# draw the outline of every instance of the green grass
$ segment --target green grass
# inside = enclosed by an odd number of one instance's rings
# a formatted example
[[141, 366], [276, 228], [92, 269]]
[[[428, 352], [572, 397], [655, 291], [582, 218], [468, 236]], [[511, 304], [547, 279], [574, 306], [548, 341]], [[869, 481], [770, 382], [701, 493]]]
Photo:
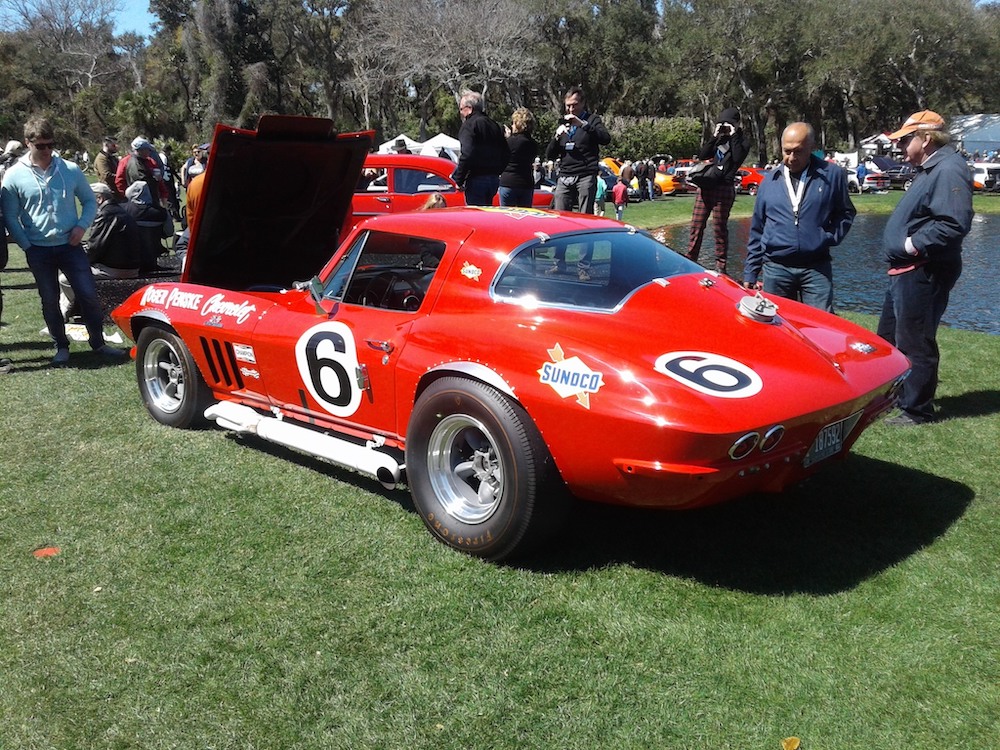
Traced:
[[[50, 370], [51, 344], [40, 335], [40, 309], [20, 252], [12, 247], [12, 269], [3, 274], [7, 305], [0, 343], [17, 370], [0, 378], [0, 749], [5, 750], [119, 748], [324, 748], [778, 748], [782, 736], [799, 735], [807, 749], [990, 747], [1000, 735], [1000, 587], [997, 447], [1000, 443], [1000, 336], [942, 330], [942, 422], [906, 431], [877, 425], [862, 436], [854, 455], [794, 491], [681, 515], [583, 505], [545, 553], [519, 567], [489, 565], [448, 550], [428, 536], [404, 493], [297, 455], [218, 431], [181, 432], [156, 425], [141, 408], [131, 365], [104, 366], [75, 343], [71, 368]], [[39, 561], [32, 551], [58, 545], [59, 556]]]

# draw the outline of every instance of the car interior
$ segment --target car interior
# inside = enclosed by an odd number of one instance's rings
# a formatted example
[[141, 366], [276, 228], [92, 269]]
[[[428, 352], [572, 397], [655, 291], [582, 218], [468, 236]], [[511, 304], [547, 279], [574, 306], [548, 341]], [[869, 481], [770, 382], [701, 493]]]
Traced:
[[381, 232], [367, 232], [360, 237], [334, 270], [326, 284], [324, 298], [339, 299], [345, 303], [413, 313], [420, 308], [446, 247], [443, 241]]

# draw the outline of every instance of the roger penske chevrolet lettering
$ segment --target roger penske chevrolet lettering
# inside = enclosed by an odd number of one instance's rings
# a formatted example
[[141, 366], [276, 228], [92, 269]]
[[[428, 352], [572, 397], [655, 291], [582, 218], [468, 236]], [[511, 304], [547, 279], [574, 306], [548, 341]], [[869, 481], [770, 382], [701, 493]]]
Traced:
[[456, 207], [351, 220], [351, 202], [373, 134], [336, 134], [326, 119], [267, 116], [252, 131], [218, 125], [181, 282], [141, 288], [113, 312], [114, 320], [134, 342], [138, 390], [152, 418], [179, 429], [207, 423], [293, 448], [371, 477], [392, 488], [406, 485], [429, 533], [450, 547], [496, 561], [542, 546], [578, 500], [675, 509], [695, 508], [755, 492], [777, 492], [845, 457], [863, 430], [890, 408], [909, 365], [901, 353], [864, 328], [795, 302], [748, 295], [738, 284], [692, 263], [644, 232], [607, 218], [570, 213]]

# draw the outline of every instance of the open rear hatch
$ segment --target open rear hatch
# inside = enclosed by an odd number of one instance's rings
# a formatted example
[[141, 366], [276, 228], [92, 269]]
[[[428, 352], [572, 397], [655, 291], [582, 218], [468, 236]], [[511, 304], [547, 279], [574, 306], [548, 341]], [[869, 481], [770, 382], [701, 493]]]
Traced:
[[215, 130], [182, 280], [186, 282], [237, 290], [253, 287], [286, 287], [315, 275], [335, 251], [366, 156], [374, 140], [371, 132], [337, 134], [329, 119], [287, 116], [263, 116], [256, 130], [245, 130], [219, 124]]

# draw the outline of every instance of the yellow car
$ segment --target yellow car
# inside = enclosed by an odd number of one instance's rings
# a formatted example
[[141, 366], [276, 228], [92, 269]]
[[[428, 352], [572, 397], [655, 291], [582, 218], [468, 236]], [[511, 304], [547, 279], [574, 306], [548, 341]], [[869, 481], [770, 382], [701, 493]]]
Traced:
[[[656, 170], [654, 180], [654, 198], [663, 195], [668, 196], [680, 193], [693, 192], [696, 188], [690, 186], [683, 178], [665, 173]], [[622, 161], [609, 157], [602, 159], [602, 163], [606, 166], [617, 176], [621, 172]], [[630, 183], [630, 188], [637, 192], [639, 188], [637, 179], [633, 178]]]

